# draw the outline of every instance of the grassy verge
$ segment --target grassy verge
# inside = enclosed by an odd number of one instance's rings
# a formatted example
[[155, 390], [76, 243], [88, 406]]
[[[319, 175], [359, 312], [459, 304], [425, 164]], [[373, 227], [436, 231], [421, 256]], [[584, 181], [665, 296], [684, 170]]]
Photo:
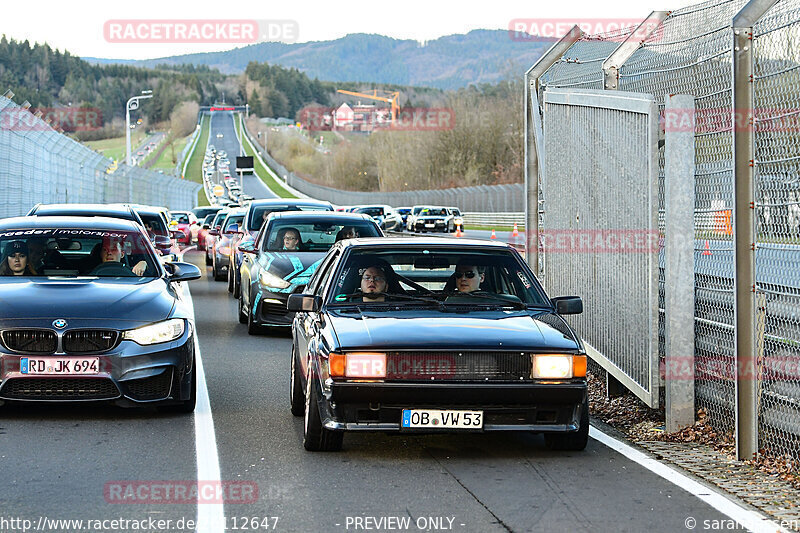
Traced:
[[[246, 138], [246, 135], [242, 135], [242, 143], [245, 154], [254, 157], [254, 166], [256, 175], [264, 182], [271, 191], [281, 198], [296, 198], [296, 196], [282, 187], [268, 170], [255, 153], [253, 148]], [[239, 120], [235, 120], [234, 122], [238, 132], [240, 127]]]
[[[91, 149], [113, 160], [122, 161], [125, 153], [126, 141], [126, 136], [94, 141], [90, 141], [83, 143]], [[134, 149], [146, 138], [145, 130], [136, 128], [131, 135], [131, 144]]]
[[[176, 160], [191, 138], [191, 135], [184, 138], [172, 141], [172, 148], [168, 144], [162, 152], [151, 168], [151, 170], [167, 169], [171, 171], [176, 167]], [[174, 154], [175, 161], [173, 158], [173, 152]]]
[[[186, 172], [184, 178], [197, 183], [203, 184], [202, 173], [202, 166], [210, 131], [210, 123], [208, 115], [204, 115], [201, 122], [201, 131], [194, 150], [186, 168]], [[209, 203], [202, 188], [198, 193], [198, 205], [202, 206], [210, 204]]]
[[[504, 225], [488, 226], [470, 225], [464, 224], [464, 230], [474, 230], [489, 231], [493, 230], [500, 231], [513, 231], [513, 226], [502, 226]], [[523, 227], [518, 226], [518, 231], [523, 231]]]

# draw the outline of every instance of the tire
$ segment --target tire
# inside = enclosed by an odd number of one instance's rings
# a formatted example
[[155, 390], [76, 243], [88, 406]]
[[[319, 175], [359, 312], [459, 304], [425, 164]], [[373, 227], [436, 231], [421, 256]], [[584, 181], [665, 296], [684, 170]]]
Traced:
[[589, 428], [589, 417], [588, 394], [581, 407], [581, 414], [579, 430], [577, 432], [565, 433], [548, 433], [544, 434], [546, 446], [551, 450], [564, 451], [580, 451], [584, 450], [588, 442]]
[[234, 282], [233, 277], [233, 270], [230, 266], [227, 270], [227, 288], [228, 292], [232, 294], [233, 292], [233, 286]]
[[305, 396], [296, 360], [294, 345], [291, 352], [290, 391], [290, 407], [291, 413], [295, 416], [303, 416], [305, 409]]
[[233, 290], [232, 292], [233, 298], [239, 299], [241, 295], [241, 277], [239, 282], [237, 284], [237, 279], [234, 270], [234, 274], [232, 275], [233, 281]]
[[205, 255], [205, 262], [206, 266], [211, 266], [212, 264], [211, 258], [209, 256], [207, 252]]
[[224, 274], [222, 274], [218, 271], [216, 262], [216, 258], [215, 257], [212, 266], [212, 272], [214, 281], [224, 281], [225, 279]]
[[308, 451], [338, 451], [342, 448], [343, 432], [334, 432], [323, 427], [318, 406], [319, 391], [314, 379], [309, 375], [306, 381], [306, 390], [304, 406], [304, 429], [303, 442], [304, 448]]
[[186, 400], [182, 400], [180, 404], [159, 407], [158, 410], [163, 412], [172, 413], [190, 414], [194, 412], [196, 407], [197, 385], [196, 366], [193, 362], [190, 386], [190, 397]]
[[254, 321], [254, 316], [255, 312], [253, 311], [248, 311], [247, 319], [246, 324], [247, 322], [247, 331], [249, 335], [259, 335], [263, 329]]
[[238, 301], [238, 320], [240, 324], [248, 324], [248, 315], [245, 313], [244, 308], [243, 296], [240, 294]]

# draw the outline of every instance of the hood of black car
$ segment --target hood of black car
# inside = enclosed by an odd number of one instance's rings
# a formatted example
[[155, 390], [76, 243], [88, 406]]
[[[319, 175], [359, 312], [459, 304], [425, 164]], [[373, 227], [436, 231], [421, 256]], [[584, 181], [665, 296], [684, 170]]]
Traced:
[[162, 320], [168, 317], [174, 305], [174, 298], [162, 279], [116, 278], [101, 279], [93, 278], [32, 278], [25, 280], [11, 280], [7, 278], [0, 282], [0, 316], [2, 320], [15, 319], [88, 319], [121, 320], [147, 323]]
[[527, 351], [542, 350], [551, 351], [580, 349], [579, 342], [560, 316], [549, 313], [531, 313], [527, 311], [474, 311], [467, 313], [446, 313], [434, 310], [373, 311], [351, 307], [329, 313], [341, 349], [422, 350], [514, 350]]

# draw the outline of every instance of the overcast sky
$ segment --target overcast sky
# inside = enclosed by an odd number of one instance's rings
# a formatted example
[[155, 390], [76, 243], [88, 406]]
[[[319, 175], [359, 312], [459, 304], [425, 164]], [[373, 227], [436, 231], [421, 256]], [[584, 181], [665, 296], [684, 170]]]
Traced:
[[467, 32], [474, 29], [508, 29], [511, 19], [525, 19], [578, 18], [582, 19], [644, 18], [653, 10], [672, 10], [698, 2], [691, 0], [668, 0], [668, 5], [650, 4], [636, 0], [565, 0], [559, 1], [537, 0], [469, 0], [461, 1], [409, 0], [376, 2], [339, 0], [297, 0], [293, 2], [254, 0], [139, 0], [124, 2], [112, 2], [108, 0], [39, 0], [30, 4], [14, 1], [14, 8], [5, 8], [0, 19], [0, 33], [15, 39], [49, 43], [53, 47], [81, 56], [127, 59], [143, 59], [198, 52], [226, 50], [243, 45], [218, 43], [153, 43], [109, 42], [104, 36], [104, 24], [110, 20], [201, 19], [291, 20], [295, 22], [299, 31], [297, 42], [335, 39], [350, 33], [375, 33], [392, 37], [425, 41], [445, 35]]

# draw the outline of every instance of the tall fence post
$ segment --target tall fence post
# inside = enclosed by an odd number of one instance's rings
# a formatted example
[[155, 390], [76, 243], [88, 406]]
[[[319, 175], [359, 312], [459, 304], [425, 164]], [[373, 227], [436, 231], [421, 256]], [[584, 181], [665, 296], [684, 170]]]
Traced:
[[735, 306], [736, 418], [735, 424], [737, 457], [740, 461], [754, 458], [758, 452], [757, 415], [756, 352], [756, 312], [755, 291], [756, 287], [755, 268], [756, 252], [754, 174], [755, 155], [754, 98], [753, 26], [778, 0], [752, 0], [733, 17], [733, 49], [732, 74], [733, 98], [732, 115], [734, 191]]
[[649, 16], [640, 23], [634, 31], [629, 34], [626, 38], [602, 64], [604, 89], [609, 90], [619, 90], [619, 73], [620, 69], [629, 58], [638, 50], [642, 43], [646, 40], [658, 29], [669, 14], [667, 11], [653, 11]]
[[539, 198], [540, 156], [542, 133], [541, 119], [539, 110], [538, 79], [544, 73], [563, 56], [566, 51], [584, 34], [576, 24], [538, 60], [525, 74], [523, 88], [525, 92], [524, 99], [524, 127], [525, 149], [524, 168], [526, 228], [526, 259], [536, 275], [540, 276], [539, 261]]
[[672, 433], [692, 425], [694, 421], [695, 402], [694, 365], [695, 344], [694, 325], [694, 279], [695, 263], [694, 259], [695, 239], [694, 221], [695, 189], [695, 98], [689, 95], [667, 95], [665, 102], [665, 170], [664, 193], [665, 223], [665, 341], [666, 431]]

